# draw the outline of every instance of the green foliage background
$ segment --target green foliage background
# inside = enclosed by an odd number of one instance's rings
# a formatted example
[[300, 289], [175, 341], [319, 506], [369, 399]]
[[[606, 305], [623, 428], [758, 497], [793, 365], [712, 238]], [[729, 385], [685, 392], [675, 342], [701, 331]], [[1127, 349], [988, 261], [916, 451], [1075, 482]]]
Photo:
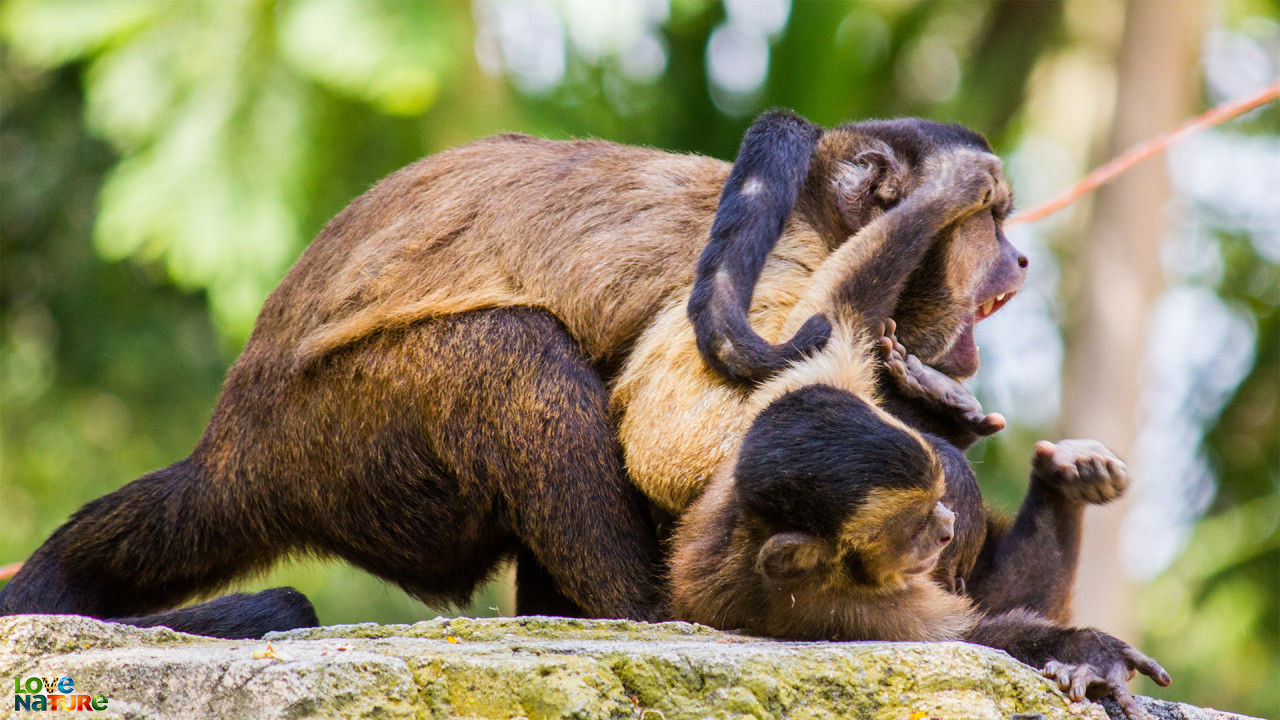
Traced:
[[[540, 92], [522, 92], [510, 79], [483, 73], [476, 59], [477, 15], [467, 3], [333, 0], [186, 2], [115, 0], [9, 0], [0, 12], [0, 563], [21, 560], [78, 505], [190, 452], [208, 417], [223, 374], [243, 343], [260, 303], [325, 221], [383, 175], [423, 155], [494, 132], [513, 130], [551, 137], [592, 136], [731, 158], [754, 109], [784, 104], [825, 125], [855, 118], [912, 114], [970, 124], [1007, 152], [1021, 136], [1025, 90], [1036, 61], [1066, 44], [1063, 2], [799, 2], [771, 46], [768, 79], [739, 115], [720, 110], [707, 86], [707, 39], [726, 13], [715, 1], [675, 0], [655, 26], [668, 55], [661, 75], [631, 78], [615, 48], [588, 59], [569, 45], [562, 81]], [[1225, 272], [1215, 291], [1254, 319], [1258, 351], [1253, 367], [1206, 436], [1220, 491], [1186, 552], [1142, 594], [1147, 646], [1178, 678], [1167, 696], [1261, 715], [1280, 716], [1280, 531], [1277, 524], [1280, 476], [1280, 269], [1260, 257], [1247, 237], [1221, 235]], [[315, 600], [323, 622], [410, 622], [435, 614], [396, 590], [339, 564], [305, 558], [275, 571], [255, 585], [294, 584]], [[959, 61], [957, 90], [931, 102], [901, 91], [902, 67], [927, 37], [943, 37]], [[1015, 427], [980, 450], [989, 495], [1015, 502], [1024, 484], [1026, 449], [1046, 428]], [[1227, 24], [1277, 22], [1275, 1], [1239, 1], [1220, 6]], [[491, 586], [464, 612], [483, 615], [507, 609], [499, 586]], [[1276, 134], [1273, 107], [1241, 131]]]

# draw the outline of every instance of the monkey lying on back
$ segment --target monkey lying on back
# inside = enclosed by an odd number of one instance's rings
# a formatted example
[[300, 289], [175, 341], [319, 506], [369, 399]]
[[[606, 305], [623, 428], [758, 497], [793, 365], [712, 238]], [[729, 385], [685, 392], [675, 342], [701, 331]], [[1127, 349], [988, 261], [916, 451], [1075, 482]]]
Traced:
[[[990, 615], [975, 610], [970, 599], [946, 591], [929, 575], [954, 535], [954, 514], [941, 502], [946, 491], [941, 462], [928, 442], [870, 402], [839, 386], [855, 376], [846, 370], [829, 377], [835, 384], [778, 385], [770, 394], [782, 393], [754, 418], [738, 452], [720, 467], [704, 492], [683, 517], [674, 536], [670, 573], [672, 609], [678, 619], [785, 639], [925, 641], [963, 640], [1002, 649], [1057, 681], [1075, 699], [1110, 694], [1131, 718], [1143, 716], [1125, 686], [1133, 669], [1166, 686], [1170, 677], [1155, 661], [1118, 639], [1090, 628], [1062, 627], [1025, 608]], [[1046, 458], [1055, 450], [1066, 457], [1040, 463], [1038, 478], [1093, 493], [1108, 470], [1089, 462], [1099, 449], [1067, 441], [1054, 448], [1040, 448]], [[865, 356], [849, 355], [845, 361], [866, 360]], [[1071, 477], [1079, 460], [1082, 471]]]
[[[872, 213], [855, 235], [815, 266], [784, 237], [762, 269], [745, 332], [760, 331], [762, 344], [793, 335], [800, 324], [824, 317], [830, 341], [753, 389], [730, 383], [701, 364], [694, 344], [713, 367], [732, 331], [707, 346], [678, 303], [669, 305], [642, 336], [615, 385], [612, 401], [632, 479], [660, 506], [677, 516], [707, 487], [705, 497], [682, 519], [675, 560], [673, 602], [677, 615], [723, 627], [747, 627], [781, 637], [824, 637], [826, 619], [840, 616], [841, 601], [850, 606], [835, 634], [890, 639], [970, 638], [971, 600], [942, 589], [971, 587], [972, 599], [993, 616], [1031, 617], [1044, 626], [1032, 658], [1042, 666], [1052, 659], [1123, 699], [1125, 678], [1138, 661], [1101, 635], [1082, 634], [1049, 621], [1066, 621], [1083, 501], [1102, 502], [1118, 494], [1127, 482], [1114, 457], [1098, 444], [1071, 440], [1037, 449], [1038, 473], [1012, 529], [986, 512], [966, 462], [955, 446], [885, 412], [890, 391], [928, 406], [933, 428], [947, 423], [971, 437], [998, 429], [1004, 420], [986, 414], [959, 382], [921, 363], [897, 340], [890, 314], [932, 318], [969, 314], [944, 357], [952, 372], [963, 375], [977, 364], [971, 324], [990, 312], [993, 300], [968, 305], [994, 291], [974, 281], [991, 275], [962, 267], [970, 254], [954, 255], [956, 246], [980, 249], [999, 258], [1006, 243], [998, 225], [1011, 200], [996, 158], [972, 138], [913, 156], [895, 151], [879, 160], [915, 177], [917, 185], [889, 209]], [[807, 408], [810, 420], [770, 425], [773, 464], [764, 463], [757, 479], [790, 472], [798, 485], [829, 464], [859, 477], [880, 478], [904, 472], [908, 480], [928, 479], [926, 499], [890, 486], [887, 500], [868, 503], [875, 517], [852, 520], [870, 539], [883, 530], [881, 516], [914, 513], [909, 526], [934, 529], [858, 553], [869, 594], [841, 585], [836, 596], [813, 595], [800, 611], [786, 605], [790, 595], [767, 598], [752, 590], [751, 581], [721, 548], [688, 538], [725, 540], [734, 512], [700, 510], [710, 497], [724, 499], [723, 477], [753, 441], [748, 428], [796, 394], [817, 393], [837, 387], [860, 405], [860, 422], [844, 422], [828, 407]], [[768, 128], [749, 134], [724, 192], [731, 202], [737, 192], [751, 197], [770, 184], [769, 169], [751, 168], [752, 146]], [[927, 464], [910, 464], [911, 453], [871, 452], [852, 459], [840, 455], [888, 436], [903, 439]], [[921, 313], [918, 296], [902, 294], [911, 279], [923, 272], [950, 281], [934, 289], [934, 306]], [[811, 488], [767, 493], [767, 501], [785, 509], [818, 501]], [[888, 331], [882, 340], [888, 391], [870, 357], [870, 331], [883, 321]], [[904, 577], [914, 577], [911, 602], [879, 592]], [[1078, 466], [1086, 471], [1078, 492], [1058, 481]], [[702, 568], [713, 579], [682, 582], [681, 567]], [[704, 326], [724, 325], [723, 309], [742, 307], [721, 301]], [[781, 527], [771, 545], [751, 546], [751, 556], [794, 538]], [[691, 319], [705, 314], [696, 286], [688, 307]], [[714, 289], [726, 282], [717, 269], [699, 274]], [[909, 544], [920, 537], [947, 538], [912, 550]], [[746, 621], [725, 622], [737, 606], [747, 613]], [[944, 497], [956, 509], [930, 514]], [[962, 266], [937, 273], [939, 262]], [[714, 255], [715, 229], [707, 255]], [[757, 468], [739, 458], [737, 467]], [[1013, 291], [1022, 279], [1015, 269]]]

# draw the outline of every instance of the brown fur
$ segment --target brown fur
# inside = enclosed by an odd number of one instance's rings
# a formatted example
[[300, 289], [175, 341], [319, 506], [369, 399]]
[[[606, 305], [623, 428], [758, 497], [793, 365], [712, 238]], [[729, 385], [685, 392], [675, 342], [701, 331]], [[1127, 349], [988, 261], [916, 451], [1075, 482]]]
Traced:
[[[1167, 686], [1171, 678], [1155, 661], [1120, 640], [1096, 629], [1061, 626], [1022, 606], [992, 614], [975, 609], [967, 597], [947, 592], [921, 572], [870, 578], [851, 575], [849, 555], [904, 537], [904, 524], [895, 522], [891, 513], [875, 518], [857, 512], [847, 520], [838, 538], [795, 540], [748, 513], [735, 496], [734, 476], [726, 464], [682, 520], [674, 538], [676, 549], [671, 561], [672, 604], [676, 617], [718, 628], [787, 639], [850, 641], [969, 641], [1000, 649], [1054, 678], [1076, 700], [1112, 695], [1123, 705], [1129, 697], [1125, 682], [1138, 671]], [[776, 539], [796, 543], [787, 558], [793, 573], [771, 573], [762, 568], [762, 556]], [[931, 502], [942, 493], [940, 485], [923, 499], [890, 493], [900, 507]], [[867, 506], [879, 512], [886, 509], [885, 496], [868, 499]], [[875, 529], [877, 536], [868, 546], [867, 528]]]
[[531, 306], [545, 308], [562, 321], [592, 361], [602, 362], [622, 351], [664, 303], [687, 294], [695, 261], [703, 247], [729, 165], [718, 160], [589, 140], [562, 142], [506, 134], [428, 157], [391, 175], [342, 211], [311, 245], [263, 313], [277, 313], [279, 321], [259, 330], [278, 335], [276, 346], [293, 353], [292, 361], [302, 368], [336, 349], [383, 329], [406, 326], [419, 320], [492, 307]]
[[[505, 135], [439, 154], [396, 172], [341, 211], [309, 247], [265, 304], [246, 347], [232, 368], [203, 439], [190, 456], [88, 504], [44, 543], [0, 594], [0, 612], [76, 612], [111, 618], [150, 612], [214, 590], [291, 552], [338, 555], [427, 599], [462, 598], [505, 555], [529, 557], [572, 604], [595, 616], [646, 618], [662, 614], [655, 590], [656, 537], [624, 472], [601, 381], [660, 309], [687, 296], [729, 166], [716, 160], [594, 141], [559, 142]], [[786, 240], [800, 255], [839, 244], [797, 217]]]
[[[670, 565], [672, 606], [677, 618], [779, 637], [802, 639], [948, 640], [960, 638], [978, 622], [967, 598], [944, 591], [922, 570], [903, 572], [902, 560], [914, 567], [918, 549], [912, 546], [922, 519], [932, 512], [946, 492], [941, 463], [923, 437], [877, 407], [876, 368], [868, 334], [879, 318], [868, 316], [869, 298], [849, 295], [849, 287], [900, 287], [913, 264], [900, 268], [903, 278], [876, 276], [876, 260], [890, 253], [908, 253], [921, 234], [928, 239], [987, 207], [998, 179], [968, 151], [936, 160], [921, 195], [873, 221], [824, 259], [803, 285], [792, 276], [804, 263], [766, 263], [751, 320], [769, 342], [773, 333], [789, 334], [797, 322], [819, 312], [832, 319], [832, 338], [821, 352], [797, 363], [751, 393], [745, 392], [679, 360], [693, 346], [692, 328], [671, 308], [642, 339], [632, 357], [648, 364], [624, 367], [613, 397], [632, 478], [662, 507], [677, 513], [702, 490], [707, 477], [715, 478], [683, 517], [672, 540], [674, 550]], [[737, 498], [734, 471], [739, 446], [763, 409], [789, 392], [812, 385], [832, 387], [867, 401], [879, 423], [893, 428], [933, 460], [931, 490], [875, 487], [835, 539], [804, 535], [794, 542], [807, 557], [789, 560], [804, 571], [780, 580], [761, 569], [760, 559], [781, 530], [750, 514]], [[855, 577], [845, 563], [853, 558], [862, 569]], [[986, 189], [973, 179], [986, 172]], [[788, 248], [784, 244], [776, 254], [785, 259]]]

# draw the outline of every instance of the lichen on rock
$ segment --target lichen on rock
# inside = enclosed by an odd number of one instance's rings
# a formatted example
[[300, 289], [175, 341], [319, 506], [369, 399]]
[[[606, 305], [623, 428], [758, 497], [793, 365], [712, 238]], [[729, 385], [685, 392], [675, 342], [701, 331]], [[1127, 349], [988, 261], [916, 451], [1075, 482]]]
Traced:
[[[73, 677], [78, 692], [107, 695], [108, 709], [93, 716], [121, 718], [579, 718], [808, 718], [851, 717], [872, 720], [1108, 719], [1104, 705], [1069, 702], [1055, 685], [1002, 652], [965, 643], [800, 643], [750, 638], [689, 624], [528, 617], [487, 619], [439, 618], [410, 625], [347, 625], [274, 633], [261, 641], [229, 641], [190, 636], [164, 629], [140, 629], [74, 616], [16, 616], [0, 619], [0, 677]], [[1217, 720], [1240, 717], [1142, 698], [1153, 717]]]

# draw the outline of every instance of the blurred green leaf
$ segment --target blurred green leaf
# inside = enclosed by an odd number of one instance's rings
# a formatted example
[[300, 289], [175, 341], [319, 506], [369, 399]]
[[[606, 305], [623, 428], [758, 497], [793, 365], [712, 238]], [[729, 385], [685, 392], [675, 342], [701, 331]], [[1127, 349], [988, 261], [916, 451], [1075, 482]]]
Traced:
[[344, 0], [295, 0], [281, 6], [278, 18], [281, 53], [295, 70], [339, 92], [371, 103], [384, 112], [399, 115], [416, 115], [428, 110], [438, 97], [443, 82], [457, 71], [459, 49], [466, 50], [467, 30], [461, 5], [440, 2], [405, 2], [382, 0], [354, 3]]
[[54, 66], [83, 57], [110, 44], [124, 40], [129, 33], [157, 13], [158, 9], [167, 3], [136, 0], [9, 0], [0, 12], [0, 29], [22, 59], [29, 63]]

